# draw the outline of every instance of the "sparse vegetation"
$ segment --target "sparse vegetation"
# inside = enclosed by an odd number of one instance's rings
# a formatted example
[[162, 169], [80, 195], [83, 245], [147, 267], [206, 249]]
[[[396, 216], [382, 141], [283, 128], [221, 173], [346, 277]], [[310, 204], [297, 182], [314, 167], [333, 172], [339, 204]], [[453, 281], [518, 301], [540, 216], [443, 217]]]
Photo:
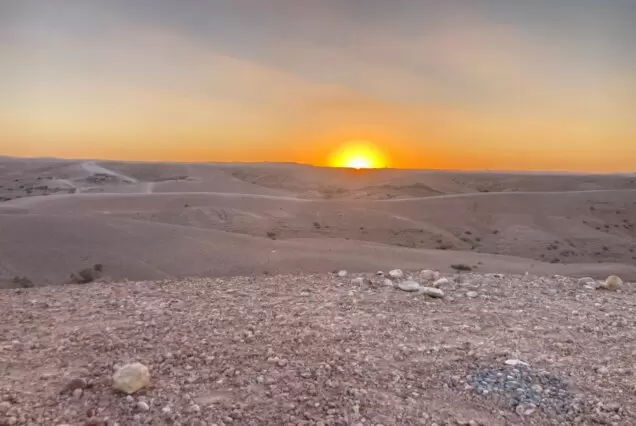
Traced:
[[277, 233], [272, 231], [268, 231], [266, 235], [267, 235], [267, 237], [273, 240], [276, 240], [277, 238]]
[[34, 287], [34, 285], [32, 281], [28, 278], [24, 276], [16, 276], [12, 279], [12, 283], [22, 288], [30, 288]]
[[83, 269], [70, 275], [71, 283], [78, 284], [87, 284], [95, 281], [102, 277], [103, 269], [103, 264], [96, 264], [92, 267]]
[[321, 229], [321, 226], [319, 222], [313, 222], [313, 227], [316, 229]]
[[453, 264], [452, 263], [451, 268], [459, 272], [468, 272], [472, 271], [473, 268], [471, 266], [464, 264]]

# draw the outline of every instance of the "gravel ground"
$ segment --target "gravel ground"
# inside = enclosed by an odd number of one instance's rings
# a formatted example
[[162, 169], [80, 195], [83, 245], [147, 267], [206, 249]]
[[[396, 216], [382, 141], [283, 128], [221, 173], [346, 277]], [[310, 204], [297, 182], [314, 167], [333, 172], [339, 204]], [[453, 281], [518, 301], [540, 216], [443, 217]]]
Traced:
[[[621, 292], [594, 291], [569, 278], [464, 274], [453, 276], [442, 286], [445, 296], [442, 300], [384, 285], [385, 278], [370, 274], [361, 281], [335, 275], [307, 275], [184, 280], [177, 282], [132, 282], [0, 291], [0, 425], [286, 425], [391, 425], [636, 424], [636, 381], [634, 359], [636, 352], [636, 292], [628, 285]], [[112, 373], [118, 366], [137, 361], [150, 367], [151, 384], [130, 397], [112, 390]]]

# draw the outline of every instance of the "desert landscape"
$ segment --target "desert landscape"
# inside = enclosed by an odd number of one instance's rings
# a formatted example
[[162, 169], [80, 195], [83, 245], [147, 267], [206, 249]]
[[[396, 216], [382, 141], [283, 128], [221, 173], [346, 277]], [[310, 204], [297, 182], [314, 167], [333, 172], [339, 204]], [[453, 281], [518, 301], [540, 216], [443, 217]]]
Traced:
[[[636, 175], [559, 174], [345, 169], [270, 163], [148, 163], [5, 158], [0, 159], [0, 313], [0, 425], [425, 425], [635, 425], [636, 379], [633, 362], [636, 350], [636, 242]], [[139, 368], [144, 382], [135, 388], [117, 387], [118, 374], [129, 368]]]
[[0, 279], [7, 288], [15, 277], [27, 277], [35, 286], [64, 284], [71, 273], [102, 263], [105, 275], [115, 280], [136, 280], [297, 273], [319, 273], [341, 269], [360, 272], [394, 268], [415, 269], [424, 267], [449, 272], [451, 264], [465, 264], [477, 271], [604, 278], [611, 272], [636, 281], [636, 175], [605, 175], [339, 169], [290, 164], [207, 163], [199, 164], [111, 162], [5, 158], [0, 163]]

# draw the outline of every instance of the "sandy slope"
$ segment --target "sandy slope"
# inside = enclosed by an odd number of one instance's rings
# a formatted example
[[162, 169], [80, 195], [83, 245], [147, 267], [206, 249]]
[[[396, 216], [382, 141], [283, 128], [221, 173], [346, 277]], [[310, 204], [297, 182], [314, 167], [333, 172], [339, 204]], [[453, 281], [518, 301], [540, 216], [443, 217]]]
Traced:
[[[290, 164], [166, 164], [81, 161], [0, 159], [2, 194], [16, 198], [0, 204], [0, 280], [7, 281], [16, 275], [27, 276], [37, 283], [60, 283], [72, 272], [95, 263], [105, 263], [108, 275], [138, 279], [193, 275], [224, 275], [272, 272], [323, 271], [343, 267], [363, 270], [399, 262], [398, 266], [447, 268], [452, 263], [483, 263], [483, 270], [534, 271], [538, 273], [558, 270], [602, 274], [609, 269], [599, 261], [623, 266], [611, 266], [629, 274], [636, 262], [636, 180], [631, 176], [550, 175], [405, 171], [395, 170], [361, 171], [317, 168]], [[489, 254], [509, 255], [515, 258], [504, 261]], [[577, 265], [558, 268], [549, 264], [558, 262]], [[278, 240], [272, 241], [264, 237], [268, 234]], [[49, 189], [40, 189], [43, 181]], [[275, 260], [270, 254], [276, 248]]]

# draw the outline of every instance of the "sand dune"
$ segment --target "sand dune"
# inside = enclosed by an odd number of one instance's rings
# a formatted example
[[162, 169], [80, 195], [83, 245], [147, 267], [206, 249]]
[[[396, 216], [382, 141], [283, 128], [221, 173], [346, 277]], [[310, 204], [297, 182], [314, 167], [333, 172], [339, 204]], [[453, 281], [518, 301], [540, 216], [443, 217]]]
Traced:
[[[300, 272], [322, 272], [339, 267], [362, 271], [388, 267], [446, 269], [453, 263], [466, 263], [486, 271], [557, 273], [599, 276], [618, 269], [629, 277], [636, 269], [636, 180], [630, 176], [608, 175], [555, 175], [407, 171], [395, 170], [361, 171], [280, 164], [165, 164], [51, 160], [47, 159], [22, 160], [0, 159], [2, 195], [11, 199], [0, 204], [0, 281], [19, 275], [43, 284], [62, 283], [72, 271], [94, 263], [106, 264], [107, 274], [117, 278], [148, 279], [194, 275], [225, 275]], [[48, 189], [34, 190], [45, 182]]]

